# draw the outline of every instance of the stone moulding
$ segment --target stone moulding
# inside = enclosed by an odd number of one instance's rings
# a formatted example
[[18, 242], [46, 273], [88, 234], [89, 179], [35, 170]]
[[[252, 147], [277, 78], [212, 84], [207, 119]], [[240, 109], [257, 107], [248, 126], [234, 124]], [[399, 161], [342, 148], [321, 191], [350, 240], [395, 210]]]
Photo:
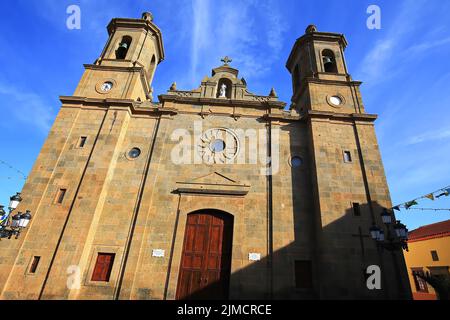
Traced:
[[214, 172], [203, 177], [201, 177], [185, 182], [176, 182], [176, 186], [173, 193], [199, 194], [220, 195], [239, 196], [243, 196], [247, 195], [249, 191], [251, 186], [246, 184], [242, 184], [236, 181], [217, 172]]
[[310, 110], [305, 114], [305, 119], [311, 119], [316, 118], [323, 119], [327, 119], [350, 120], [370, 122], [374, 122], [378, 117], [377, 115], [373, 114], [364, 114], [354, 113], [350, 114], [338, 113], [318, 111], [314, 111]]
[[136, 103], [136, 101], [127, 99], [105, 99], [87, 98], [72, 96], [60, 96], [60, 100], [64, 107], [89, 107], [106, 108], [106, 109], [118, 107], [121, 108], [128, 108], [129, 112], [133, 115], [175, 115], [178, 113], [176, 109], [169, 108], [165, 108], [158, 104], [150, 103], [150, 107], [144, 107], [140, 106], [144, 103]]
[[267, 106], [282, 109], [286, 106], [286, 102], [276, 101], [272, 101], [267, 98], [263, 100], [248, 100], [226, 99], [205, 98], [197, 97], [193, 97], [173, 95], [160, 95], [159, 100], [161, 103], [166, 102], [175, 102], [193, 104], [221, 105], [230, 106], [241, 106], [254, 107], [267, 108]]

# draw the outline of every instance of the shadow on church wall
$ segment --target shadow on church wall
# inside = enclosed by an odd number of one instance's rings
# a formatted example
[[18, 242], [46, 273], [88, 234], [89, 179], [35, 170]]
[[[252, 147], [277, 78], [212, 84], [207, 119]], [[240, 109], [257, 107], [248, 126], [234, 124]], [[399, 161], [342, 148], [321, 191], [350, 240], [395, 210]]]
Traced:
[[[409, 283], [404, 280], [399, 274], [404, 267], [397, 253], [394, 258], [390, 252], [379, 250], [369, 235], [369, 231], [358, 222], [358, 218], [354, 217], [353, 208], [349, 208], [346, 212], [345, 216], [324, 227], [321, 232], [334, 239], [321, 245], [327, 248], [317, 253], [312, 262], [312, 288], [296, 288], [295, 269], [295, 251], [298, 250], [296, 241], [281, 249], [273, 252], [272, 256], [268, 256], [230, 275], [230, 287], [229, 298], [238, 300], [321, 299], [355, 300], [362, 299], [410, 299]], [[382, 272], [382, 290], [369, 290], [366, 285], [367, 278], [366, 270], [369, 265], [379, 265]], [[219, 284], [213, 283], [194, 294], [186, 298], [186, 300], [214, 300], [221, 289]], [[271, 273], [270, 268], [271, 264], [286, 266], [282, 268], [273, 268], [273, 291], [270, 292]], [[361, 212], [368, 212], [368, 204], [361, 205]], [[393, 259], [397, 259], [399, 270], [395, 270]], [[376, 211], [382, 210], [381, 206], [375, 204]], [[362, 228], [362, 238], [359, 232], [359, 228]], [[319, 251], [321, 247], [316, 247], [314, 251]], [[285, 265], [279, 261], [288, 261]], [[292, 279], [288, 283], [285, 278]], [[330, 251], [334, 254], [329, 257]], [[327, 261], [320, 265], [323, 260]]]
[[[318, 204], [314, 203], [314, 166], [310, 152], [305, 141], [293, 141], [293, 137], [307, 137], [306, 126], [296, 123], [282, 127], [289, 132], [291, 143], [291, 155], [300, 155], [304, 162], [301, 169], [291, 168], [292, 190], [294, 241], [281, 249], [274, 251], [262, 259], [230, 275], [230, 299], [331, 299], [410, 299], [411, 293], [403, 256], [401, 252], [392, 253], [377, 247], [375, 241], [371, 239], [369, 229], [372, 225], [371, 209], [377, 219], [384, 208], [376, 202], [372, 202], [372, 208], [366, 203], [360, 203], [360, 216], [356, 216], [350, 200], [344, 215], [323, 227], [319, 213], [315, 209]], [[380, 265], [382, 276], [382, 290], [368, 290], [366, 268], [371, 265]], [[213, 299], [218, 284], [211, 284], [186, 299]], [[308, 268], [299, 268], [296, 276], [296, 261], [300, 262], [300, 267], [311, 263], [311, 274], [300, 274]], [[381, 219], [376, 223], [381, 226]]]

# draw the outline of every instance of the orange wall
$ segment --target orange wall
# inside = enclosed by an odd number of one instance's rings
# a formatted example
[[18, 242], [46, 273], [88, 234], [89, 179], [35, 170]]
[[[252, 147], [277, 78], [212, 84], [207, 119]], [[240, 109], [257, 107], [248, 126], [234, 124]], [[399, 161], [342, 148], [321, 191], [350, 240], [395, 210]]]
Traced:
[[[409, 248], [409, 252], [405, 252], [404, 254], [408, 270], [408, 274], [414, 299], [419, 300], [425, 300], [436, 299], [436, 294], [432, 287], [428, 283], [427, 285], [429, 293], [421, 293], [416, 291], [416, 287], [412, 273], [412, 268], [423, 268], [424, 272], [429, 271], [426, 267], [437, 267], [450, 266], [450, 237], [444, 237], [418, 241], [408, 243]], [[431, 251], [437, 251], [439, 261], [433, 261], [431, 254]]]

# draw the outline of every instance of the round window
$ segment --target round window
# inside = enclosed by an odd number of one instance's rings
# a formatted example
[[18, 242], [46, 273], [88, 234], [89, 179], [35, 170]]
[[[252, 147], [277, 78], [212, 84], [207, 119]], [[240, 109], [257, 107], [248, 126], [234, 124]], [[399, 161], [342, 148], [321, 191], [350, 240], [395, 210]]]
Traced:
[[141, 152], [142, 151], [138, 148], [132, 148], [128, 153], [129, 158], [134, 159], [138, 158], [140, 156]]
[[297, 168], [301, 167], [301, 166], [303, 163], [303, 159], [301, 157], [295, 156], [291, 158], [291, 165], [293, 168]]
[[210, 145], [211, 152], [212, 151], [216, 153], [224, 151], [226, 146], [224, 141], [220, 139], [215, 139]]
[[334, 96], [330, 97], [330, 100], [331, 104], [336, 105], [334, 106], [338, 106], [342, 104], [342, 99], [338, 96]]

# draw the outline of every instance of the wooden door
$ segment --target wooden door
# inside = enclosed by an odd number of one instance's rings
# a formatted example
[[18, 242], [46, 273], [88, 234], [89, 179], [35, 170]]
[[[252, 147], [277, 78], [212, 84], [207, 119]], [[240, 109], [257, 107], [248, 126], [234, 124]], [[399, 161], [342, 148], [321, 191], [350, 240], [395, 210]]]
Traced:
[[185, 233], [182, 257], [176, 299], [201, 299], [205, 300], [222, 299], [228, 299], [229, 282], [231, 266], [233, 218], [225, 214], [210, 212], [202, 212], [188, 215]]

